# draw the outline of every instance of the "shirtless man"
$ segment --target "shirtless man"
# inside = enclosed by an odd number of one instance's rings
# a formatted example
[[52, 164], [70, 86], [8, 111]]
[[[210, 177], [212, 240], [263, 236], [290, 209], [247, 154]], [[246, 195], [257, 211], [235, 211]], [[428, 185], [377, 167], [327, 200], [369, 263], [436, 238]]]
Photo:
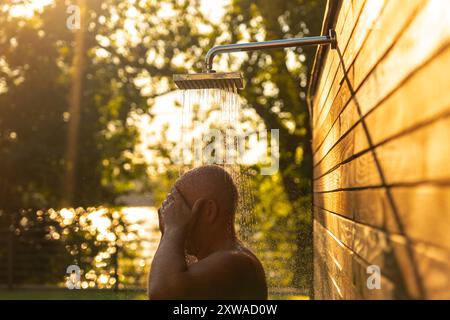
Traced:
[[[237, 204], [237, 190], [230, 175], [219, 166], [203, 166], [188, 172], [179, 179], [159, 210], [159, 221], [162, 238], [152, 263], [149, 281], [148, 291], [150, 299], [249, 299], [260, 300], [267, 299], [267, 287], [263, 267], [255, 255], [241, 244], [235, 234], [234, 221]], [[188, 265], [186, 261], [186, 254], [196, 257], [197, 262]]]

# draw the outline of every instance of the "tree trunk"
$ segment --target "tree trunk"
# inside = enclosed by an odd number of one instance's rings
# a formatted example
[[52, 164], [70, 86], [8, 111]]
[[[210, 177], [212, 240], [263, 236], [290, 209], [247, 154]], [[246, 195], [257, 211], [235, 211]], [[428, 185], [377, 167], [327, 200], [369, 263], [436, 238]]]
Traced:
[[62, 206], [74, 206], [77, 181], [77, 166], [79, 131], [81, 114], [83, 87], [83, 82], [85, 63], [85, 30], [87, 15], [86, 0], [78, 0], [78, 5], [80, 9], [80, 28], [76, 31], [74, 53], [72, 67], [72, 86], [69, 101], [69, 117], [66, 156], [66, 166], [63, 201]]

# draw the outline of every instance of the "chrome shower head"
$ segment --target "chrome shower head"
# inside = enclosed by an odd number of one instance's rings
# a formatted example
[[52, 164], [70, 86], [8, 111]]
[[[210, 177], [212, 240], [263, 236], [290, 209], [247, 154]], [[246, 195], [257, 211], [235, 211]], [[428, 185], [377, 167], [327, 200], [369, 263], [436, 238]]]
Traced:
[[185, 74], [178, 74], [173, 76], [173, 80], [179, 89], [187, 90], [198, 89], [244, 89], [244, 83], [242, 74], [238, 72], [226, 73], [218, 73], [213, 72], [209, 73]]

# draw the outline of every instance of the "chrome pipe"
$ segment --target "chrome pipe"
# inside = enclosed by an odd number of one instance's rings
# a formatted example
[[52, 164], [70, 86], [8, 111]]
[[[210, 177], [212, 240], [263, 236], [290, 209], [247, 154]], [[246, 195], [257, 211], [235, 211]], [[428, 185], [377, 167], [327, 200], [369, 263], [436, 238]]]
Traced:
[[302, 38], [297, 38], [277, 40], [261, 42], [245, 43], [222, 45], [214, 47], [207, 52], [205, 59], [205, 72], [210, 73], [214, 73], [213, 66], [213, 61], [216, 55], [225, 53], [242, 52], [262, 50], [270, 49], [298, 47], [318, 45], [331, 45], [332, 49], [336, 49], [336, 34], [334, 30], [330, 30], [329, 35], [325, 36]]

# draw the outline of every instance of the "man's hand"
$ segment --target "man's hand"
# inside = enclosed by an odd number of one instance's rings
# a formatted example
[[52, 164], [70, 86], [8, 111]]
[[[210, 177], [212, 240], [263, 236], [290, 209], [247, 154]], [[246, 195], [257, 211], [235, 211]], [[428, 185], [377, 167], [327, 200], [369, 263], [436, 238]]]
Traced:
[[158, 211], [160, 228], [162, 233], [166, 232], [167, 230], [171, 231], [173, 230], [182, 232], [186, 232], [195, 220], [198, 212], [203, 201], [202, 199], [197, 200], [191, 210], [186, 202], [177, 189], [174, 187], [167, 197]]

